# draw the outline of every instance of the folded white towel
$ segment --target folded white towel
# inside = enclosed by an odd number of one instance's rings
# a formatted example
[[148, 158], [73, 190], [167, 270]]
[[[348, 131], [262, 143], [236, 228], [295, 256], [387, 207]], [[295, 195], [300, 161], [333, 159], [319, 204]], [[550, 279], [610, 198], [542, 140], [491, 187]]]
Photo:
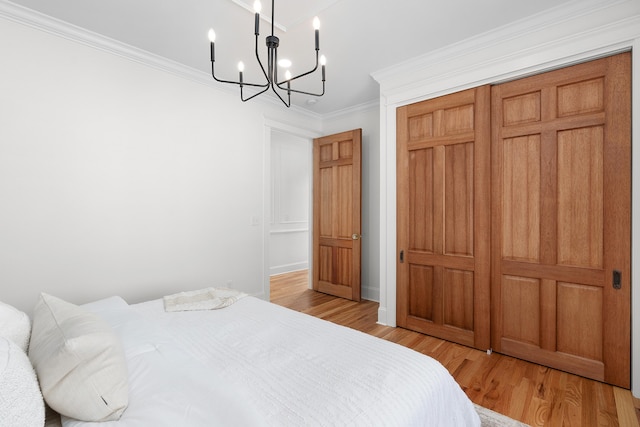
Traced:
[[214, 288], [210, 287], [205, 289], [183, 292], [163, 297], [165, 310], [166, 312], [181, 311], [204, 310], [218, 309], [226, 307], [234, 303], [248, 294], [236, 290], [221, 288]]

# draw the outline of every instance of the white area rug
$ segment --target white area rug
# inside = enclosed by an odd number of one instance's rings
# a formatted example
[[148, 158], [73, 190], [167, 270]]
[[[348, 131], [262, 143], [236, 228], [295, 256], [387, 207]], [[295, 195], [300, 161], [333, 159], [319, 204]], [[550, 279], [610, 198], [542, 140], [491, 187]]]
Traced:
[[479, 405], [474, 404], [476, 410], [481, 420], [481, 427], [529, 427], [528, 425], [483, 407]]

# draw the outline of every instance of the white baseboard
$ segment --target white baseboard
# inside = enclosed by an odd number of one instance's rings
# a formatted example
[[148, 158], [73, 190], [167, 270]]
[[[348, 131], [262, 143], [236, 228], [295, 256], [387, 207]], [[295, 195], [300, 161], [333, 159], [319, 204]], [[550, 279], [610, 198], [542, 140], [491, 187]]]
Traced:
[[302, 262], [298, 263], [294, 263], [283, 265], [270, 267], [269, 272], [270, 275], [274, 275], [292, 272], [300, 270], [308, 269], [309, 267], [308, 262]]

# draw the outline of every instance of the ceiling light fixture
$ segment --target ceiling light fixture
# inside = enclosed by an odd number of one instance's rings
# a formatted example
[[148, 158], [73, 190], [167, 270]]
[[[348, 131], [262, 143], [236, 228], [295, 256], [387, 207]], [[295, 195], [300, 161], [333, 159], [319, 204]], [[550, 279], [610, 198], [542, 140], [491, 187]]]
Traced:
[[[319, 97], [325, 94], [325, 69], [326, 59], [324, 55], [319, 56], [319, 33], [320, 21], [316, 16], [313, 21], [313, 26], [315, 30], [315, 67], [309, 71], [293, 77], [288, 69], [291, 65], [291, 61], [284, 59], [278, 60], [278, 54], [279, 38], [274, 35], [274, 0], [272, 0], [271, 35], [266, 37], [266, 42], [268, 58], [266, 71], [263, 65], [258, 52], [259, 27], [261, 6], [260, 0], [256, 0], [254, 4], [255, 16], [255, 53], [257, 61], [267, 82], [260, 84], [243, 82], [244, 62], [238, 63], [239, 77], [238, 81], [225, 80], [217, 78], [215, 74], [215, 39], [216, 35], [213, 29], [209, 29], [209, 34], [212, 69], [212, 77], [219, 82], [239, 85], [241, 100], [245, 102], [271, 89], [288, 108], [291, 104], [291, 93], [297, 93]], [[312, 93], [291, 88], [291, 82], [313, 73], [318, 69], [318, 65], [321, 65], [322, 83], [322, 93]], [[245, 98], [243, 88], [246, 86], [259, 88], [257, 93]], [[277, 66], [286, 68], [284, 79], [279, 81]], [[281, 95], [280, 91], [286, 91], [286, 99]]]

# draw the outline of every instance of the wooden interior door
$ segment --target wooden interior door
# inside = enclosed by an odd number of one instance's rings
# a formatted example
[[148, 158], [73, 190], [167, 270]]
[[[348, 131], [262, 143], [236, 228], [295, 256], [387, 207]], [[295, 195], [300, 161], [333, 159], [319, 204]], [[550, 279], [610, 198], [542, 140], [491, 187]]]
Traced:
[[350, 131], [314, 139], [313, 152], [314, 173], [313, 178], [313, 285], [314, 290], [357, 301], [361, 299], [361, 145], [361, 128]]
[[492, 117], [493, 127], [492, 160], [492, 345], [496, 351], [627, 388], [630, 384], [630, 153], [630, 54], [626, 53], [495, 86], [492, 90]]
[[397, 110], [397, 241], [398, 252], [397, 275], [397, 325], [452, 341], [486, 350], [490, 344], [490, 97], [489, 85], [403, 107]]

